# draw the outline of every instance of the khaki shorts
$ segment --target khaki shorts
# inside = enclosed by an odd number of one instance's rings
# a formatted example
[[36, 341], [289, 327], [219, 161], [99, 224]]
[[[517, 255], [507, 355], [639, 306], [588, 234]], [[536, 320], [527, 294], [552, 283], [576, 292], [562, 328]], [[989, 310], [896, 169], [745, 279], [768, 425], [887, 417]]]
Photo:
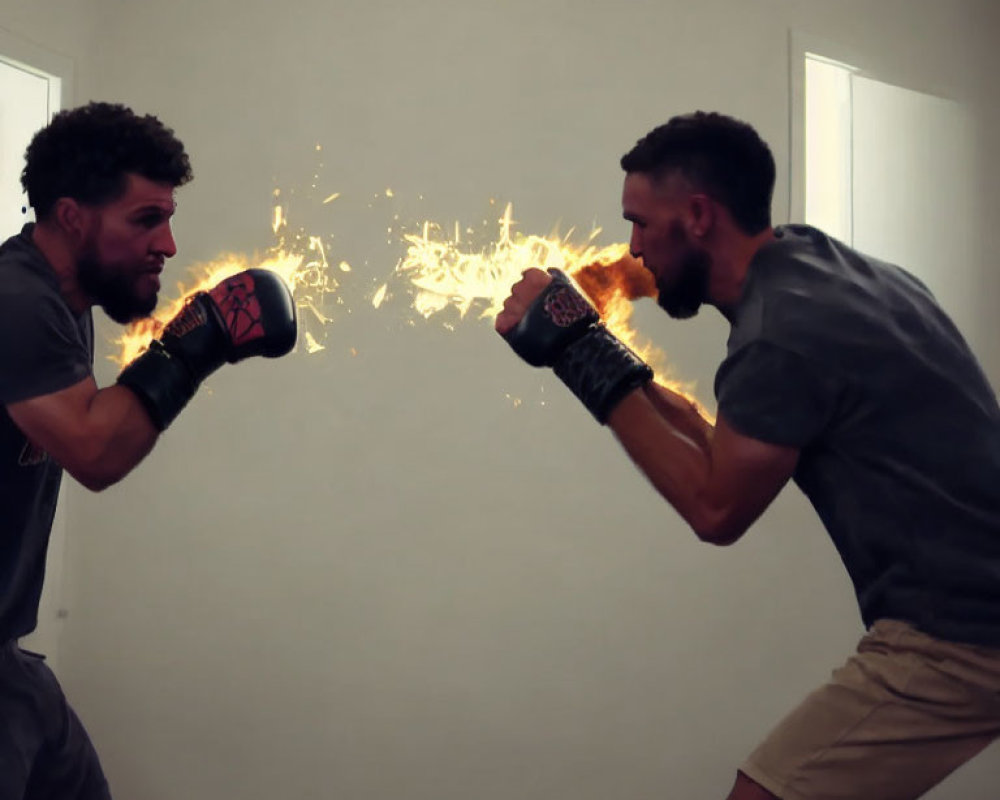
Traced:
[[830, 682], [811, 694], [781, 722], [740, 768], [747, 776], [783, 800], [914, 800], [1000, 736], [1000, 650], [950, 643], [919, 632], [907, 623], [891, 620], [877, 620], [846, 664], [834, 672]]

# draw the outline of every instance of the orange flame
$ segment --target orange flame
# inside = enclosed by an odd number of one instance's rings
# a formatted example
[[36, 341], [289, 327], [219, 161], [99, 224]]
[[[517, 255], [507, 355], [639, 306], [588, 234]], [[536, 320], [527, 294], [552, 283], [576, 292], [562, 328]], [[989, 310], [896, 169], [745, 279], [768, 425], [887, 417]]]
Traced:
[[[322, 240], [318, 237], [298, 235], [293, 243], [287, 243], [283, 232], [278, 245], [252, 261], [244, 256], [232, 254], [222, 256], [210, 263], [193, 265], [189, 271], [193, 276], [189, 284], [177, 283], [178, 298], [161, 304], [151, 316], [130, 324], [115, 342], [119, 351], [109, 359], [123, 366], [129, 363], [145, 349], [151, 340], [160, 334], [167, 323], [180, 311], [187, 299], [199, 292], [208, 290], [224, 279], [252, 267], [270, 270], [280, 276], [290, 288], [299, 311], [302, 329], [306, 352], [313, 353], [325, 348], [310, 331], [311, 321], [323, 326], [330, 321], [324, 310], [324, 296], [335, 293], [339, 285], [331, 272]], [[273, 227], [276, 234], [284, 231], [287, 224], [282, 206], [275, 205]], [[345, 272], [351, 270], [347, 262], [340, 262], [340, 269]]]
[[[396, 274], [414, 289], [413, 308], [427, 319], [450, 308], [463, 318], [474, 308], [478, 309], [477, 317], [493, 319], [499, 314], [512, 286], [528, 268], [559, 269], [569, 275], [590, 298], [607, 328], [653, 367], [658, 382], [696, 402], [690, 393], [691, 386], [671, 379], [663, 352], [641, 337], [631, 324], [634, 299], [656, 296], [655, 280], [639, 261], [631, 257], [623, 244], [598, 247], [592, 243], [601, 230], [595, 229], [584, 244], [576, 245], [570, 241], [572, 232], [563, 238], [513, 234], [512, 204], [508, 204], [499, 222], [499, 236], [479, 251], [464, 247], [457, 226], [454, 235], [448, 236], [439, 225], [425, 221], [420, 234], [406, 234], [407, 251], [396, 267]], [[377, 307], [384, 302], [388, 285], [379, 288], [373, 303]]]
[[[500, 218], [497, 238], [478, 251], [464, 245], [457, 223], [452, 236], [446, 235], [438, 223], [424, 222], [420, 233], [403, 235], [407, 250], [397, 264], [393, 277], [403, 282], [412, 297], [412, 308], [425, 320], [449, 309], [463, 319], [475, 308], [478, 319], [495, 319], [513, 285], [528, 268], [559, 269], [568, 274], [591, 299], [607, 328], [653, 367], [658, 381], [696, 403], [688, 386], [670, 378], [663, 352], [641, 337], [631, 325], [634, 299], [656, 296], [656, 285], [650, 273], [619, 244], [599, 247], [593, 243], [601, 230], [596, 228], [582, 245], [571, 242], [572, 231], [564, 237], [515, 234], [511, 203]], [[110, 357], [122, 366], [132, 361], [180, 310], [191, 294], [208, 289], [228, 277], [253, 266], [274, 271], [288, 283], [300, 313], [306, 351], [310, 353], [325, 349], [302, 320], [323, 326], [331, 321], [324, 311], [325, 296], [336, 293], [340, 283], [333, 276], [321, 238], [300, 233], [289, 243], [286, 236], [287, 222], [283, 206], [275, 204], [272, 227], [280, 242], [262, 257], [252, 260], [233, 254], [191, 268], [192, 282], [178, 285], [179, 298], [161, 305], [152, 317], [131, 324], [117, 341], [118, 355]], [[371, 306], [379, 310], [391, 297], [388, 280], [371, 295]], [[341, 273], [352, 273], [349, 263], [340, 260], [338, 266]], [[337, 192], [324, 199], [324, 205], [340, 196]], [[451, 329], [455, 325], [445, 317], [444, 324]]]

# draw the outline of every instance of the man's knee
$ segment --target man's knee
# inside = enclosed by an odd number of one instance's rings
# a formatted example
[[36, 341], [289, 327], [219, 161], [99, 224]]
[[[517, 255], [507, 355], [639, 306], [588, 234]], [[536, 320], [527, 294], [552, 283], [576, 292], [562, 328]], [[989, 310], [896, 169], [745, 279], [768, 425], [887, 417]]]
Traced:
[[768, 791], [741, 772], [737, 772], [736, 781], [730, 794], [728, 795], [727, 800], [781, 800], [777, 796]]

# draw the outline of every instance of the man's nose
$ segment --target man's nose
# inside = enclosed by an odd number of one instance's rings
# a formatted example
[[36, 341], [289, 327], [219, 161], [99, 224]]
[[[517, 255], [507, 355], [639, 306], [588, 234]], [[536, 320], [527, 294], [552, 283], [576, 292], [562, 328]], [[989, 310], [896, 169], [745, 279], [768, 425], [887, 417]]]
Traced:
[[642, 255], [642, 246], [640, 234], [637, 226], [633, 225], [629, 246], [629, 250], [632, 257], [636, 259], [640, 258]]
[[176, 254], [177, 250], [171, 227], [166, 225], [153, 243], [154, 249], [156, 253], [161, 254], [167, 258], [171, 258]]

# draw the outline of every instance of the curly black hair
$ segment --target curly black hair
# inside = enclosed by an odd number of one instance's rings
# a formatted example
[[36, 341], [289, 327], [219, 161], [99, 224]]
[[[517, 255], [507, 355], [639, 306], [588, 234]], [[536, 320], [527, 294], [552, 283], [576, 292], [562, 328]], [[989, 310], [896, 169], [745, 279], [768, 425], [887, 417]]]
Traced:
[[88, 205], [99, 205], [120, 197], [125, 192], [128, 173], [138, 174], [150, 180], [177, 187], [191, 181], [193, 174], [183, 145], [159, 119], [152, 115], [139, 116], [124, 105], [101, 102], [92, 102], [86, 105], [57, 113], [49, 124], [35, 134], [26, 151], [26, 164], [21, 175], [21, 182], [38, 219], [43, 220], [49, 216], [60, 197], [69, 197]]
[[775, 162], [769, 147], [749, 124], [716, 112], [699, 111], [673, 117], [666, 123], [652, 130], [621, 158], [621, 166], [626, 172], [647, 174], [657, 180], [671, 172], [678, 172], [694, 185], [728, 209], [737, 225], [747, 234], [757, 234], [771, 226], [771, 205], [775, 180]]

